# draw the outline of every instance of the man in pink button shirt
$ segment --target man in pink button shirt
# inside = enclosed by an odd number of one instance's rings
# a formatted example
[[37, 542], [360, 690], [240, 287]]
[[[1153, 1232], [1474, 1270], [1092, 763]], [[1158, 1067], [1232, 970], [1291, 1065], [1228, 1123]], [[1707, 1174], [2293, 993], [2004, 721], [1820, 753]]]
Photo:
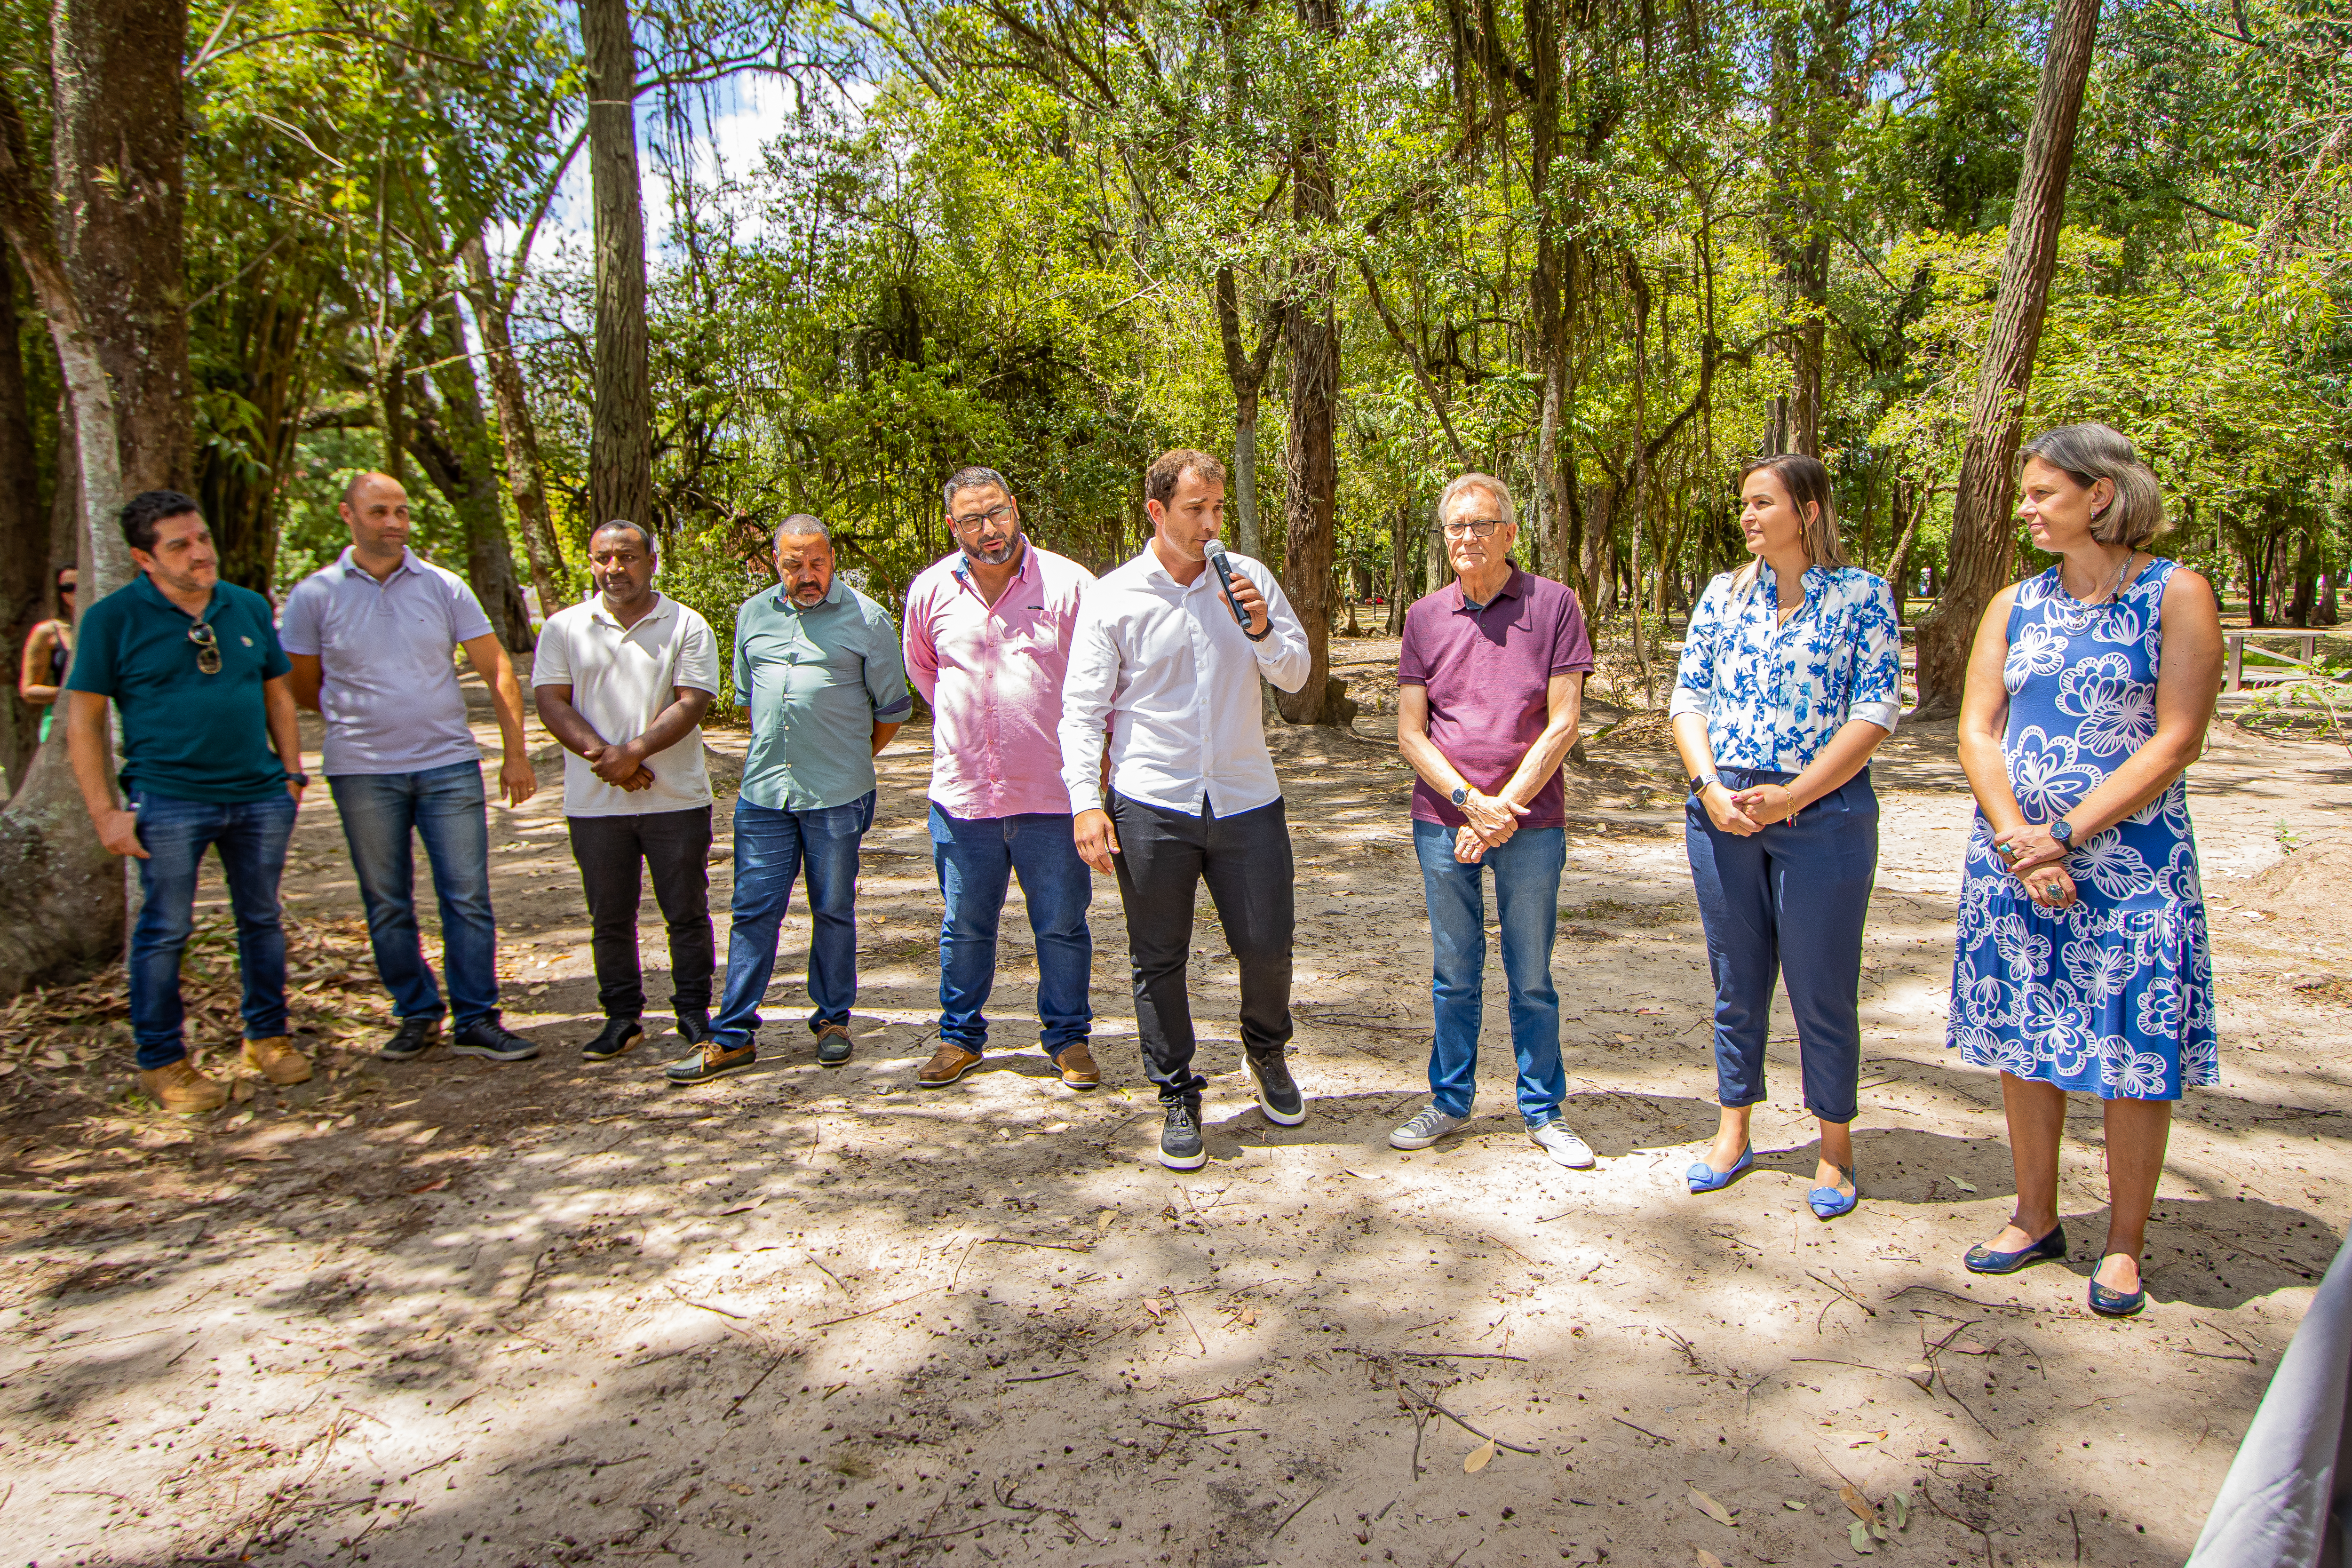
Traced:
[[960, 469], [943, 487], [949, 523], [961, 548], [917, 576], [906, 596], [903, 637], [906, 670], [934, 714], [929, 826], [945, 912], [941, 929], [940, 1046], [917, 1079], [927, 1089], [952, 1084], [983, 1059], [1003, 907], [1012, 876], [1018, 874], [1035, 941], [1042, 1044], [1068, 1086], [1084, 1090], [1100, 1083], [1089, 1049], [1091, 939], [1086, 917], [1092, 879], [1074, 844], [1071, 805], [1060, 772], [1061, 692], [1081, 595], [1095, 579], [1084, 567], [1026, 541], [1007, 481], [992, 468]]

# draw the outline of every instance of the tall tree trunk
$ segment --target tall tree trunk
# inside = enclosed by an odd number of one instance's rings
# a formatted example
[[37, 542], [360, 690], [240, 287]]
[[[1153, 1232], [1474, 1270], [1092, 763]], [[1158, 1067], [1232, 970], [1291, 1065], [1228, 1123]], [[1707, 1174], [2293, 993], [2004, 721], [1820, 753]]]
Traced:
[[[66, 726], [57, 725], [0, 820], [0, 995], [14, 994], [28, 984], [89, 973], [120, 954], [123, 938], [125, 869], [91, 832], [66, 754]], [[47, 321], [71, 415], [75, 463], [72, 487], [82, 510], [79, 596], [90, 603], [129, 582], [131, 567], [115, 521], [124, 496], [123, 447], [109, 372], [59, 247], [58, 188], [32, 165], [23, 114], [0, 78], [0, 226]], [[82, 215], [84, 272], [103, 272], [102, 242], [123, 239], [179, 256], [178, 205], [152, 199], [152, 184], [136, 189], [127, 181], [93, 183], [88, 203], [133, 205], [146, 224], [170, 223], [172, 234], [147, 234], [116, 221], [121, 214]], [[166, 68], [154, 70], [152, 61], [123, 60], [126, 82], [142, 84], [161, 95], [141, 106], [144, 113], [181, 123], [178, 67], [185, 39], [137, 34], [161, 52]], [[89, 81], [58, 81], [52, 112], [58, 143], [88, 143], [90, 135], [79, 118], [100, 111]], [[164, 296], [111, 300], [116, 317], [172, 316], [180, 301], [176, 275]], [[127, 264], [120, 274], [132, 286], [160, 286], [156, 268]], [[178, 174], [142, 168], [138, 178], [178, 188]], [[159, 416], [149, 421], [147, 457], [157, 451], [156, 430], [173, 421]]]
[[2100, 0], [2059, 0], [2050, 26], [2045, 62], [2023, 156], [1990, 335], [1971, 410], [1958, 483], [1946, 590], [1921, 625], [1918, 666], [1921, 717], [1942, 718], [1958, 711], [1976, 626], [1990, 599], [2009, 582], [2014, 566], [2013, 469], [2021, 439], [2025, 397], [2047, 306], [2078, 117], [2094, 51]]
[[325, 282], [318, 268], [299, 256], [287, 266], [266, 265], [225, 296], [211, 339], [234, 344], [236, 353], [206, 368], [206, 384], [232, 392], [252, 413], [248, 427], [235, 434], [223, 433], [196, 458], [193, 489], [218, 545], [222, 578], [267, 595], [272, 587], [278, 535], [278, 486], [289, 471], [311, 399], [319, 358], [312, 337]]
[[483, 336], [493, 400], [507, 464], [508, 476], [542, 616], [551, 616], [571, 602], [562, 578], [567, 568], [548, 506], [535, 429], [525, 386], [510, 336], [508, 296], [491, 275], [482, 237], [477, 233], [462, 248], [475, 317]]
[[20, 700], [14, 682], [22, 648], [36, 626], [55, 614], [49, 591], [55, 562], [49, 542], [49, 519], [41, 500], [31, 403], [22, 353], [17, 294], [20, 274], [5, 246], [0, 246], [0, 659], [5, 659], [6, 692], [0, 700], [0, 763], [9, 789], [21, 783], [36, 745], [41, 710]]
[[154, 488], [189, 489], [193, 464], [193, 405], [190, 390], [183, 228], [186, 125], [180, 74], [188, 29], [185, 0], [68, 0], [53, 8], [53, 68], [56, 100], [52, 136], [59, 207], [58, 248], [88, 328], [115, 389], [122, 482], [129, 493]]
[[583, 0], [579, 10], [586, 57], [594, 243], [594, 351], [589, 487], [593, 524], [616, 518], [653, 526], [652, 405], [649, 377], [645, 234], [635, 121], [635, 58], [627, 0]]
[[[1337, 221], [1331, 105], [1301, 106], [1293, 177], [1293, 216], [1301, 230], [1313, 236], [1308, 255], [1297, 264], [1286, 310], [1286, 336], [1289, 363], [1289, 480], [1286, 495], [1284, 583], [1309, 640], [1310, 666], [1306, 684], [1297, 692], [1276, 694], [1276, 704], [1284, 718], [1294, 723], [1322, 723], [1335, 720], [1343, 705], [1331, 703], [1328, 685], [1337, 492], [1336, 427], [1339, 347], [1335, 303], [1337, 268], [1329, 253], [1329, 229]], [[1327, 47], [1338, 38], [1342, 23], [1338, 0], [1297, 0], [1298, 16], [1313, 47]]]
[[1261, 393], [1273, 353], [1280, 339], [1281, 315], [1277, 312], [1260, 326], [1255, 352], [1244, 352], [1237, 285], [1234, 269], [1229, 266], [1219, 268], [1213, 289], [1226, 372], [1236, 400], [1236, 413], [1233, 475], [1233, 502], [1235, 519], [1234, 546], [1242, 554], [1263, 560], [1263, 542], [1257, 511], [1257, 470]]
[[534, 646], [530, 621], [514, 571], [487, 419], [454, 295], [444, 300], [435, 311], [434, 352], [438, 364], [433, 374], [440, 395], [438, 410], [429, 412], [420, 405], [411, 423], [410, 442], [420, 462], [464, 527], [467, 556], [467, 576], [502, 644], [512, 652], [526, 652]]

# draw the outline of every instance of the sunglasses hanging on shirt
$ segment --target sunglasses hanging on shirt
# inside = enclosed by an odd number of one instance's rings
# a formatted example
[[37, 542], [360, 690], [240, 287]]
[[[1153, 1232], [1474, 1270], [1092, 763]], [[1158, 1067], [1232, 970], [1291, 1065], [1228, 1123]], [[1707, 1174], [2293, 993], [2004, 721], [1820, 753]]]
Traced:
[[208, 622], [200, 620], [192, 625], [188, 632], [189, 640], [195, 646], [197, 665], [202, 675], [212, 676], [219, 674], [223, 667], [221, 653], [215, 633]]

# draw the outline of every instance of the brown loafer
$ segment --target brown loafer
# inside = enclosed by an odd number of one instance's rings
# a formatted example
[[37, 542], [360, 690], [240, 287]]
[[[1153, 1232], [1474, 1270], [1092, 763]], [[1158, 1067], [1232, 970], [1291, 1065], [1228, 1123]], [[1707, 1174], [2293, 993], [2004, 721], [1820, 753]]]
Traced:
[[943, 1087], [959, 1079], [983, 1059], [982, 1055], [944, 1041], [917, 1074], [918, 1086], [929, 1088]]
[[198, 1072], [185, 1058], [162, 1068], [139, 1071], [136, 1078], [141, 1088], [167, 1111], [184, 1116], [203, 1114], [218, 1109], [227, 1101], [227, 1090], [221, 1083]]
[[243, 1044], [244, 1061], [276, 1086], [286, 1087], [308, 1081], [313, 1076], [313, 1068], [308, 1058], [291, 1047], [288, 1038], [284, 1036], [260, 1039], [247, 1038]]
[[1053, 1058], [1064, 1083], [1075, 1089], [1088, 1089], [1097, 1087], [1101, 1081], [1099, 1071], [1090, 1054], [1087, 1040], [1078, 1040], [1070, 1044]]

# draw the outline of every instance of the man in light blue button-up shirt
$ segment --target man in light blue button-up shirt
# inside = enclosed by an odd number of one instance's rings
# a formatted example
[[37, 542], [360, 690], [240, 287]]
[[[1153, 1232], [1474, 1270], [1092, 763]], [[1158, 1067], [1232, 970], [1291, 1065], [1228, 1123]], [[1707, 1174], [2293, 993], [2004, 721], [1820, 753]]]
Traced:
[[814, 517], [797, 513], [780, 523], [774, 548], [779, 584], [744, 602], [737, 613], [733, 666], [738, 699], [750, 707], [752, 733], [734, 814], [734, 882], [727, 980], [712, 1037], [667, 1070], [672, 1082], [695, 1083], [748, 1066], [755, 1059], [760, 1003], [772, 976], [780, 926], [793, 880], [804, 871], [813, 925], [807, 984], [819, 1063], [835, 1067], [847, 1061], [853, 1046], [847, 1025], [856, 993], [856, 883], [860, 841], [874, 819], [877, 783], [874, 759], [912, 711], [899, 641], [887, 609], [838, 578], [826, 526]]

